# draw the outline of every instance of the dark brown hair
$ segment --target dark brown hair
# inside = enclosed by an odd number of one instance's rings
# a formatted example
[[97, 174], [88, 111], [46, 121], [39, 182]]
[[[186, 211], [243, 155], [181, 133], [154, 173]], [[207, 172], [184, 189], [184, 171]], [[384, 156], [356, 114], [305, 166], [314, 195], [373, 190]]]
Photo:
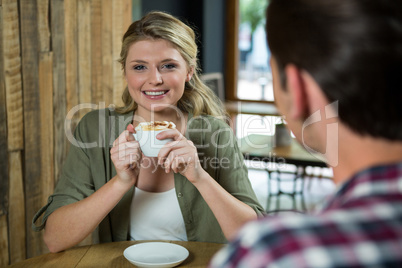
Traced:
[[282, 84], [286, 83], [286, 78], [283, 71], [287, 64], [292, 63], [301, 69], [308, 71], [317, 82], [330, 102], [339, 101], [338, 105], [340, 119], [353, 130], [361, 134], [393, 140], [402, 140], [402, 4], [400, 0], [271, 0], [267, 10], [267, 21], [266, 26], [268, 43], [272, 54], [278, 63]]

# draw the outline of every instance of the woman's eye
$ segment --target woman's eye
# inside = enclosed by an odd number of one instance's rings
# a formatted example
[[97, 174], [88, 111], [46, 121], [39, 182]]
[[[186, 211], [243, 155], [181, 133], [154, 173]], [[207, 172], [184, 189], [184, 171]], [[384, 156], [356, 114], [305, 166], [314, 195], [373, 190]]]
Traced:
[[136, 70], [141, 70], [145, 69], [145, 66], [141, 65], [140, 65], [133, 66], [133, 69]]
[[167, 64], [163, 65], [163, 68], [168, 69], [172, 69], [176, 67], [176, 65], [172, 64]]

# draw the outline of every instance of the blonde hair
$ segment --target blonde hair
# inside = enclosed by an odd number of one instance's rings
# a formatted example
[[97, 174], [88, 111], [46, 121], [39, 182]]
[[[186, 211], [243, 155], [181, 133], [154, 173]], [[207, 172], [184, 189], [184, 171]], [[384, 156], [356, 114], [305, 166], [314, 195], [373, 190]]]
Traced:
[[[187, 113], [192, 112], [194, 116], [205, 115], [209, 115], [220, 118], [225, 118], [226, 114], [222, 102], [209, 87], [202, 82], [199, 76], [199, 69], [197, 59], [198, 49], [195, 40], [195, 34], [193, 30], [183, 22], [171, 15], [163, 12], [155, 11], [149, 13], [139, 20], [132, 23], [124, 35], [122, 42], [122, 47], [119, 61], [124, 72], [128, 51], [131, 45], [136, 42], [149, 39], [154, 40], [160, 39], [168, 41], [174, 46], [181, 55], [185, 61], [189, 70], [194, 69], [194, 73], [190, 81], [185, 83], [185, 88], [183, 96], [178, 102], [177, 107], [182, 111]], [[124, 106], [116, 108], [116, 112], [125, 113], [137, 109], [137, 104], [131, 96], [127, 87], [122, 96]]]

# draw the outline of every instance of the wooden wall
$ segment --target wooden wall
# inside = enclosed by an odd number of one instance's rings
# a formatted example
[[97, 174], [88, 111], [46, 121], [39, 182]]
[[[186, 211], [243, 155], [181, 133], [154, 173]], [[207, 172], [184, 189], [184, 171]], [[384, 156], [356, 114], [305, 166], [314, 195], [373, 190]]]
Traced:
[[132, 0], [0, 0], [0, 267], [17, 262], [21, 260], [48, 252], [42, 240], [42, 233], [36, 233], [31, 230], [31, 221], [35, 212], [46, 203], [47, 198], [52, 192], [59, 173], [69, 147], [65, 134], [64, 124], [66, 119], [71, 119], [73, 128], [86, 110], [71, 118], [67, 118], [68, 112], [79, 104], [86, 103], [105, 107], [112, 103], [120, 105], [122, 92], [125, 86], [120, 66], [117, 60], [119, 56], [122, 36], [131, 22]]

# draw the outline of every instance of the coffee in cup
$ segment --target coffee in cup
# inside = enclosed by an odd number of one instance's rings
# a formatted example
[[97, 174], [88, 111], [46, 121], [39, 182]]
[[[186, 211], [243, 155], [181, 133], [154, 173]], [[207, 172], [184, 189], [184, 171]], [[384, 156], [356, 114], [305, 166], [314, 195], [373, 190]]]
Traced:
[[157, 157], [160, 150], [165, 144], [173, 140], [171, 139], [158, 140], [156, 137], [160, 132], [171, 129], [175, 129], [176, 125], [172, 122], [164, 121], [152, 121], [150, 122], [142, 122], [135, 128], [136, 132], [134, 135], [135, 139], [139, 142], [141, 149], [144, 155], [148, 157]]
[[157, 131], [171, 129], [175, 129], [176, 127], [174, 123], [173, 122], [163, 121], [153, 121], [149, 122], [142, 122], [135, 128], [137, 132], [138, 131], [142, 130], [145, 131]]

